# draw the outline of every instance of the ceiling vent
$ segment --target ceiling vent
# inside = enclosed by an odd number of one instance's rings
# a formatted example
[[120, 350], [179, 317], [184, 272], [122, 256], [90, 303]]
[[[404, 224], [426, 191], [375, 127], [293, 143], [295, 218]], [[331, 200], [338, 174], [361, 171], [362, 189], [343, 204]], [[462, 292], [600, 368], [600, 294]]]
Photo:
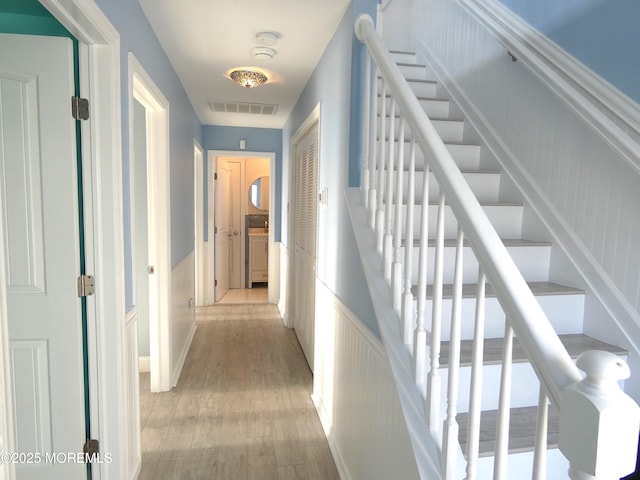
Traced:
[[267, 115], [275, 115], [278, 109], [278, 105], [272, 104], [251, 103], [239, 102], [224, 102], [210, 101], [209, 103], [211, 110], [215, 112], [236, 113]]

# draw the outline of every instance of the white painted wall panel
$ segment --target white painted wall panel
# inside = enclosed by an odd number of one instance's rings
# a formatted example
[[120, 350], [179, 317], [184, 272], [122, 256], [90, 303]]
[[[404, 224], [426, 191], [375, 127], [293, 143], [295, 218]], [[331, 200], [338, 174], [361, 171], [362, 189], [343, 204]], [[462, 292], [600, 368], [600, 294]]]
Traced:
[[525, 66], [523, 59], [512, 63], [505, 47], [458, 2], [439, 0], [428, 0], [416, 6], [422, 21], [419, 49], [446, 83], [484, 125], [482, 134], [491, 138], [506, 155], [500, 158], [526, 182], [529, 190], [535, 194], [538, 207], [549, 213], [545, 221], [562, 226], [556, 232], [571, 253], [579, 256], [582, 266], [592, 272], [588, 278], [591, 283], [611, 287], [601, 297], [621, 318], [620, 311], [627, 317], [620, 322], [636, 343], [640, 340], [640, 257], [637, 253], [637, 240], [640, 229], [640, 172], [617, 150], [605, 132], [595, 130], [564, 100]]
[[318, 282], [316, 288], [316, 335], [314, 389], [313, 397], [331, 446], [341, 476], [344, 480], [375, 479], [386, 480], [393, 478], [408, 480], [418, 477], [417, 469], [391, 371], [384, 348], [378, 339], [371, 334], [361, 321], [330, 292], [324, 284]]
[[192, 252], [172, 270], [171, 279], [171, 295], [172, 299], [171, 320], [172, 355], [171, 360], [172, 385], [176, 386], [196, 329], [195, 318], [195, 303], [194, 299], [195, 289], [194, 271], [195, 273], [194, 253]]

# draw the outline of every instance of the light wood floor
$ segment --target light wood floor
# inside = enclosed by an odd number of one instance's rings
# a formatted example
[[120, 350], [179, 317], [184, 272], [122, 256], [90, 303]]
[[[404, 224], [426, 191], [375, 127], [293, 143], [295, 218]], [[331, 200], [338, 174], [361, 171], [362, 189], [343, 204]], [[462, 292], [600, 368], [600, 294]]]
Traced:
[[168, 393], [150, 394], [148, 374], [141, 374], [141, 415], [143, 459], [140, 479], [276, 480], [295, 479], [331, 480], [339, 478], [317, 415], [310, 398], [312, 377], [294, 333], [283, 326], [276, 307], [271, 305], [219, 305], [199, 309], [197, 331], [177, 387]]
[[261, 303], [267, 303], [268, 299], [268, 287], [255, 287], [257, 288], [245, 289], [231, 289], [216, 303], [221, 304], [238, 304]]

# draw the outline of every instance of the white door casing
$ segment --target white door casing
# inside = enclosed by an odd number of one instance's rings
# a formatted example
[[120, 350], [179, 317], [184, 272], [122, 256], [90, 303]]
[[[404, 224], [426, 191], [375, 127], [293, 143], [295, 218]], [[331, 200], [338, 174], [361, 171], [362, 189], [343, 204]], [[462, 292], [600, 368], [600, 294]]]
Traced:
[[205, 306], [205, 270], [204, 225], [203, 211], [204, 212], [204, 154], [202, 146], [194, 138], [194, 224], [195, 228], [194, 237], [195, 267], [195, 298], [196, 306]]
[[[170, 227], [169, 118], [169, 102], [132, 53], [129, 53], [129, 91], [130, 119], [134, 97], [146, 110], [147, 164], [147, 180], [149, 283], [150, 360], [150, 385], [153, 392], [169, 391], [173, 387], [171, 379], [172, 352], [170, 315], [171, 309], [171, 239]], [[129, 326], [128, 331], [137, 330], [137, 326]], [[127, 355], [134, 355], [137, 362], [137, 355], [129, 351]], [[137, 386], [137, 378], [131, 381]]]
[[[72, 42], [67, 38], [2, 34], [0, 56], [0, 96], [2, 100], [2, 132], [0, 153], [4, 252], [11, 373], [11, 389], [13, 393], [16, 451], [37, 453], [44, 459], [48, 454], [81, 451], [85, 438], [84, 382], [81, 303], [77, 291], [77, 278], [80, 272], [75, 123], [70, 114], [70, 101], [74, 88]], [[85, 464], [43, 462], [33, 465], [16, 465], [19, 478], [85, 478]]]
[[293, 326], [307, 360], [312, 371], [314, 367], [315, 315], [315, 289], [316, 267], [318, 173], [319, 149], [318, 122], [316, 122], [304, 131], [300, 139], [294, 145], [293, 212], [293, 231], [292, 288], [292, 304]]

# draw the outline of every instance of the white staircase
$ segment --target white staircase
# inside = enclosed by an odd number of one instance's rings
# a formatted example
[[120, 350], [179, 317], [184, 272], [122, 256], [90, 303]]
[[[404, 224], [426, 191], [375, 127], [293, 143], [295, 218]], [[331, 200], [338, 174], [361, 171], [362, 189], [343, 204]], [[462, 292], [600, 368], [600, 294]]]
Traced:
[[[365, 115], [371, 117], [364, 141], [363, 189], [346, 192], [361, 255], [403, 406], [408, 416], [415, 415], [416, 399], [424, 403], [424, 430], [413, 437], [414, 451], [432, 457], [418, 463], [422, 478], [433, 478], [434, 467], [442, 478], [510, 478], [567, 479], [572, 447], [558, 451], [560, 400], [568, 390], [584, 390], [572, 360], [589, 351], [579, 365], [593, 379], [605, 370], [615, 379], [624, 378], [626, 351], [583, 334], [584, 291], [550, 281], [551, 243], [523, 237], [524, 206], [518, 198], [505, 197], [501, 190], [501, 173], [480, 145], [466, 140], [475, 137], [423, 65], [417, 64], [413, 53], [391, 51], [391, 57], [418, 100], [405, 101], [388, 94], [387, 86], [408, 96], [394, 67], [384, 66], [385, 80], [376, 74]], [[585, 417], [583, 426], [564, 421], [565, 446], [594, 434], [588, 430], [600, 420], [596, 413]], [[637, 421], [638, 407], [613, 384], [612, 395], [621, 395], [618, 409]], [[571, 459], [572, 478], [600, 478], [582, 476], [590, 459]], [[491, 241], [502, 243], [510, 259], [492, 251]], [[450, 180], [447, 175], [452, 158], [462, 175]], [[467, 209], [469, 189], [479, 205]], [[637, 439], [637, 430], [630, 428], [626, 439]], [[370, 231], [362, 233], [363, 216]], [[408, 389], [408, 377], [419, 395]], [[617, 434], [626, 429], [620, 418]], [[430, 119], [414, 112], [420, 107]], [[474, 215], [487, 216], [475, 224]], [[424, 438], [427, 431], [433, 440], [433, 445]], [[447, 184], [442, 190], [435, 177]], [[512, 275], [512, 264], [521, 273]], [[434, 460], [433, 449], [440, 452]], [[553, 406], [547, 415], [549, 400]]]
[[[450, 117], [449, 100], [438, 96], [437, 82], [429, 77], [427, 67], [416, 63], [414, 53], [392, 51], [391, 54], [447, 147], [510, 254], [572, 358], [588, 350], [606, 350], [625, 358], [628, 352], [583, 334], [584, 291], [549, 281], [551, 243], [522, 238], [523, 204], [500, 198], [500, 171], [481, 167], [480, 156], [483, 145], [465, 144], [465, 119]], [[490, 476], [494, 450], [503, 342], [505, 314], [488, 284], [486, 299], [482, 410], [479, 472]], [[514, 342], [511, 405], [511, 428], [509, 438], [509, 453], [520, 455], [527, 452], [532, 459], [535, 444], [536, 414], [539, 397], [539, 381], [515, 337]], [[459, 401], [458, 405], [459, 441], [465, 452], [469, 404], [472, 346], [478, 272], [478, 264], [468, 244], [464, 246]], [[445, 214], [444, 257], [443, 319], [451, 318], [457, 226], [452, 215]], [[429, 216], [433, 220], [429, 234], [430, 245], [434, 245], [436, 212], [439, 188], [432, 178], [429, 190], [429, 208], [433, 210]], [[567, 478], [568, 465], [562, 455], [553, 455], [547, 471], [557, 473], [546, 478]], [[446, 321], [442, 329], [441, 375], [446, 380], [450, 332]], [[414, 200], [417, 208], [416, 217], [420, 215], [424, 167], [415, 174]], [[558, 416], [550, 414], [549, 449], [558, 448]], [[433, 271], [427, 280], [426, 325], [430, 324]], [[444, 381], [441, 396], [441, 418], [445, 418], [447, 385]], [[413, 294], [417, 299], [418, 265], [416, 261], [412, 272]], [[418, 258], [419, 245], [416, 240], [420, 225], [416, 224], [415, 238], [406, 243], [413, 244], [414, 258]], [[429, 246], [428, 264], [435, 262], [435, 247]], [[388, 114], [385, 121], [387, 142], [391, 123]], [[398, 142], [399, 117], [395, 117], [394, 131]], [[518, 472], [524, 479], [532, 476], [530, 469]], [[404, 180], [403, 192], [408, 192], [408, 180]], [[411, 139], [409, 129], [405, 129], [405, 140]]]

